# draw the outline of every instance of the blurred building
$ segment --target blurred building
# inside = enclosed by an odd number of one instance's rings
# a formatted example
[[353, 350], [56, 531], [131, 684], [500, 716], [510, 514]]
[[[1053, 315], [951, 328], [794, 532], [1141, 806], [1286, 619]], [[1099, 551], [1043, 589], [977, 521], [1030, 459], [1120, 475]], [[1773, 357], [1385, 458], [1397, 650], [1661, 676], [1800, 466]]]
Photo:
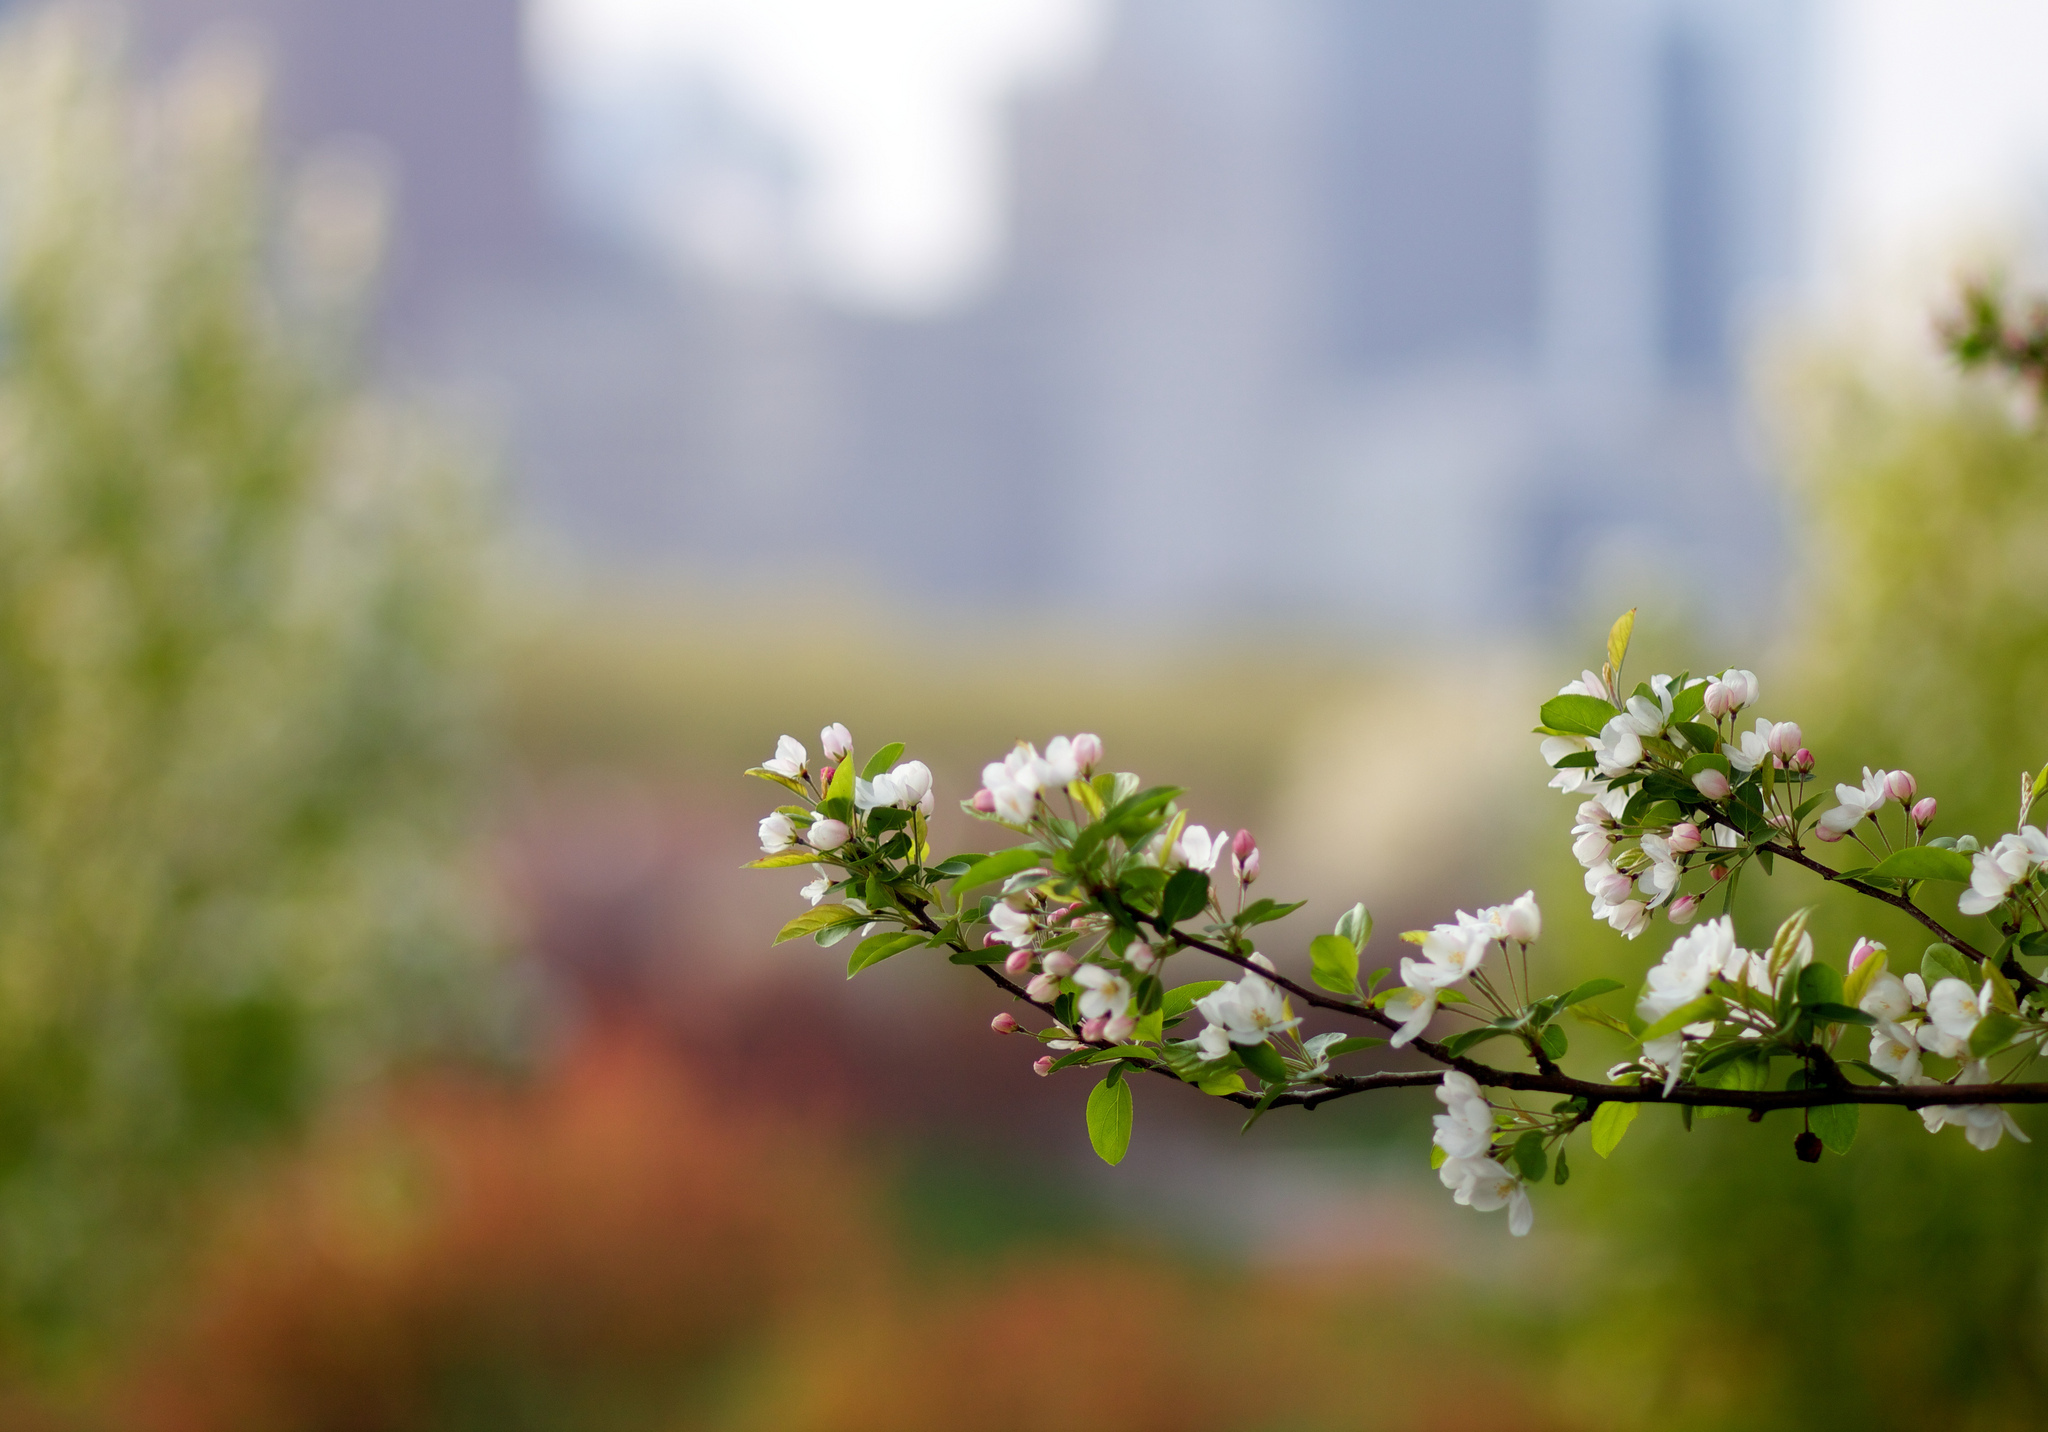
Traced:
[[[1219, 615], [1442, 630], [1541, 620], [1646, 584], [1678, 601], [1723, 525], [1770, 526], [1769, 503], [1744, 443], [1738, 374], [1757, 321], [1800, 275], [1806, 4], [1754, 0], [1119, 0], [1102, 61], [1077, 82], [1019, 98], [1012, 123], [1013, 221], [1005, 269], [983, 295], [943, 317], [904, 319], [849, 312], [815, 296], [783, 253], [801, 166], [705, 76], [638, 134], [593, 141], [568, 114], [538, 108], [521, 62], [515, 0], [144, 0], [160, 42], [226, 13], [257, 24], [278, 48], [292, 133], [368, 133], [395, 158], [405, 210], [391, 332], [398, 362], [478, 400], [500, 422], [527, 512], [570, 547], [599, 557], [795, 589], [829, 571], [892, 593], [973, 601], [1008, 596], [1116, 603], [1122, 612], [1202, 621]], [[613, 167], [630, 138], [665, 166], [659, 205], [628, 201]]]

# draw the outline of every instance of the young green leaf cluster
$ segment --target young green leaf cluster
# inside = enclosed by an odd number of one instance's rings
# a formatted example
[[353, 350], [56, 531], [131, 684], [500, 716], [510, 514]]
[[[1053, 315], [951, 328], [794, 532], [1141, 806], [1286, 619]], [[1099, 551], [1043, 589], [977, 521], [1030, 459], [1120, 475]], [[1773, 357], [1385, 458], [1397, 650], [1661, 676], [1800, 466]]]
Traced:
[[[1459, 1204], [1507, 1211], [1516, 1235], [1532, 1224], [1531, 1185], [1569, 1178], [1566, 1143], [1583, 1125], [1596, 1155], [1610, 1155], [1647, 1101], [1695, 1113], [1799, 1111], [1798, 1156], [1848, 1151], [1863, 1103], [1918, 1108], [1930, 1129], [1958, 1123], [1981, 1149], [2020, 1131], [2003, 1106], [2048, 1101], [2048, 1085], [2015, 1081], [2048, 1042], [2048, 995], [2020, 961], [2048, 951], [2048, 838], [2024, 821], [2048, 774], [2023, 778], [2019, 831], [1984, 849], [1972, 838], [1925, 837], [1936, 811], [1905, 772], [1864, 770], [1862, 782], [1808, 792], [1816, 763], [1793, 723], [1744, 722], [1759, 697], [1754, 674], [1656, 676], [1628, 691], [1620, 684], [1634, 613], [1614, 624], [1603, 661], [1542, 706], [1539, 730], [1555, 787], [1582, 798], [1572, 837], [1595, 915], [1633, 940], [1662, 916], [1688, 929], [1649, 972], [1625, 1015], [1598, 1006], [1624, 983], [1604, 978], [1545, 993], [1529, 959], [1543, 922], [1532, 894], [1400, 937], [1416, 950], [1361, 977], [1373, 921], [1361, 904], [1308, 943], [1306, 984], [1257, 950], [1256, 930], [1302, 905], [1251, 896], [1261, 857], [1249, 831], [1213, 832], [1191, 821], [1179, 790], [1102, 768], [1102, 742], [1089, 734], [1024, 744], [988, 767], [964, 812], [1023, 841], [999, 850], [935, 856], [929, 845], [932, 774], [892, 743], [859, 765], [845, 726], [824, 729], [822, 767], [790, 736], [753, 772], [796, 798], [761, 820], [762, 868], [811, 866], [810, 908], [783, 927], [777, 942], [808, 936], [823, 946], [854, 938], [848, 975], [915, 948], [941, 949], [1041, 1017], [1033, 1029], [1005, 1010], [991, 1025], [1039, 1041], [1038, 1073], [1097, 1067], [1085, 1123], [1095, 1151], [1113, 1164], [1129, 1149], [1137, 1075], [1165, 1077], [1262, 1114], [1393, 1086], [1437, 1086], [1434, 1163]], [[1894, 972], [1884, 947], [1861, 939], [1839, 968], [1816, 956], [1804, 911], [1784, 923], [1766, 951], [1740, 949], [1728, 911], [1744, 871], [1783, 862], [1910, 914], [1937, 936], [1915, 969]], [[1625, 1042], [1629, 1056], [1596, 1081], [1565, 1073], [1566, 1013]], [[1987, 954], [1956, 935], [1918, 903], [1928, 885], [1966, 882], [1959, 913], [1995, 916], [2003, 939]], [[1422, 1055], [1429, 1067], [1350, 1072], [1338, 1062], [1381, 1045]], [[1222, 962], [1236, 978], [1173, 981], [1186, 955]], [[1868, 857], [1850, 870], [1820, 860], [1808, 841]], [[1850, 1030], [1870, 1041], [1866, 1058], [1839, 1047]], [[1723, 913], [1692, 925], [1717, 888]], [[1516, 1068], [1474, 1055], [1514, 1050]], [[1430, 1039], [1444, 1015], [1465, 1026]], [[1311, 1017], [1351, 1026], [1308, 1032]]]

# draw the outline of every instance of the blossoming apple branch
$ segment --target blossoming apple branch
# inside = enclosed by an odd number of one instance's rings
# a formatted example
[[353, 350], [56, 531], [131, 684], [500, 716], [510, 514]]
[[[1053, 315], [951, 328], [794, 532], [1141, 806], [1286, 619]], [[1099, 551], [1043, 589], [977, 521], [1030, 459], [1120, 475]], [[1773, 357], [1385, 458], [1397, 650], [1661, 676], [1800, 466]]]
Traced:
[[[810, 867], [805, 910], [777, 938], [853, 943], [848, 975], [920, 947], [976, 969], [1039, 1022], [1034, 1029], [1006, 1010], [991, 1027], [1038, 1041], [1040, 1074], [1087, 1067], [1103, 1073], [1087, 1099], [1087, 1132], [1103, 1159], [1120, 1162], [1131, 1138], [1133, 1073], [1172, 1079], [1262, 1114], [1388, 1088], [1433, 1085], [1440, 1101], [1432, 1159], [1459, 1204], [1509, 1211], [1512, 1232], [1528, 1231], [1535, 1183], [1568, 1180], [1567, 1142], [1583, 1126], [1595, 1154], [1610, 1155], [1644, 1104], [1672, 1104], [1684, 1117], [1798, 1111], [1801, 1159], [1848, 1151], [1864, 1104], [1917, 1109], [1930, 1132], [1954, 1123], [1981, 1149], [2021, 1132], [2006, 1106], [2048, 1102], [2048, 1085], [2017, 1078], [2048, 1045], [2048, 990], [2021, 962], [2048, 954], [2048, 835], [2026, 821], [2048, 775], [2021, 776], [2017, 830], [1984, 847], [1972, 836], [1929, 836], [1938, 808], [1905, 771], [1870, 770], [1826, 790], [1797, 724], [1755, 717], [1759, 682], [1745, 669], [1621, 683], [1634, 612], [1610, 632], [1604, 660], [1541, 706], [1538, 730], [1554, 788], [1580, 800], [1571, 834], [1593, 914], [1633, 941], [1664, 920], [1682, 929], [1624, 1014], [1599, 1003], [1625, 985], [1605, 978], [1542, 994], [1529, 955], [1543, 928], [1533, 894], [1401, 936], [1414, 951], [1361, 977], [1373, 919], [1359, 904], [1308, 943], [1308, 982], [1284, 974], [1256, 947], [1255, 930], [1302, 907], [1252, 895], [1262, 860], [1249, 831], [1213, 833], [1190, 820], [1179, 790], [1103, 769], [1103, 743], [1087, 734], [1018, 747], [988, 767], [965, 812], [1024, 841], [993, 852], [934, 856], [927, 823], [936, 805], [931, 772], [891, 743], [859, 764], [844, 725], [821, 731], [822, 767], [790, 736], [754, 771], [796, 797], [760, 821], [761, 868]], [[1729, 910], [1748, 870], [1770, 877], [1780, 860], [1912, 916], [1936, 938], [1914, 962], [1863, 938], [1838, 966], [1817, 956], [1802, 910], [1760, 951], [1738, 947]], [[1625, 1041], [1630, 1056], [1595, 1080], [1565, 1073], [1566, 1015]], [[1921, 903], [1946, 883], [1962, 885], [1958, 915], [1989, 918], [1992, 938], [1975, 945]], [[1381, 1045], [1420, 1053], [1428, 1068], [1350, 1074], [1336, 1063]], [[1174, 959], [1193, 952], [1235, 968], [1237, 978], [1168, 982]], [[1473, 1053], [1497, 1040], [1532, 1067], [1505, 1067]], [[1311, 1014], [1371, 1030], [1305, 1032]], [[1430, 1037], [1441, 1017], [1465, 1026]]]

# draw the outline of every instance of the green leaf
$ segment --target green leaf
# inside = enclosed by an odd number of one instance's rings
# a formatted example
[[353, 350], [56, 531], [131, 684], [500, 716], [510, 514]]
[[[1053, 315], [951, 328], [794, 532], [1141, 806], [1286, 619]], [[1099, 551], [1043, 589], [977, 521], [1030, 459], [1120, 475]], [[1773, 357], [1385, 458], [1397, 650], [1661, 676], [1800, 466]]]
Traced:
[[1563, 1058], [1569, 1049], [1569, 1042], [1563, 1027], [1555, 1025], [1548, 1025], [1542, 1031], [1540, 1037], [1540, 1045], [1546, 1055], [1554, 1061]]
[[1975, 963], [1949, 945], [1937, 943], [1928, 946], [1923, 954], [1921, 965], [1922, 978], [1930, 991], [1943, 978], [1958, 978], [1975, 990], [1979, 987], [1981, 977]]
[[1972, 860], [1959, 852], [1926, 846], [1897, 849], [1869, 870], [1869, 877], [1908, 880], [1934, 880], [1967, 883], [1972, 879]]
[[1609, 702], [1587, 695], [1569, 694], [1555, 697], [1545, 702], [1540, 711], [1540, 720], [1545, 726], [1574, 735], [1597, 736], [1605, 724], [1619, 713]]
[[1877, 1022], [1875, 1018], [1857, 1008], [1845, 1004], [1830, 1002], [1820, 1002], [1804, 1005], [1805, 1012], [1819, 1023], [1848, 1024], [1866, 1028], [1874, 1028]]
[[1543, 1133], [1531, 1130], [1520, 1137], [1512, 1147], [1511, 1158], [1517, 1169], [1525, 1180], [1532, 1183], [1541, 1181], [1548, 1172]]
[[1602, 1102], [1596, 1110], [1590, 1122], [1591, 1144], [1595, 1154], [1606, 1159], [1620, 1143], [1639, 1112], [1641, 1108], [1637, 1103]]
[[1240, 1073], [1232, 1070], [1219, 1073], [1211, 1073], [1197, 1081], [1196, 1086], [1202, 1093], [1220, 1097], [1249, 1091]]
[[1234, 1046], [1234, 1051], [1246, 1068], [1256, 1075], [1270, 1088], [1284, 1083], [1287, 1077], [1286, 1067], [1279, 1052], [1268, 1042], [1263, 1041], [1257, 1044]]
[[1843, 1003], [1844, 986], [1839, 972], [1829, 965], [1816, 961], [1799, 970], [1796, 986], [1799, 1003], [1806, 1006], [1839, 1005]]
[[1357, 993], [1359, 954], [1352, 941], [1337, 933], [1316, 936], [1310, 943], [1313, 982], [1326, 990], [1345, 995]]
[[871, 918], [840, 903], [818, 906], [796, 917], [784, 926], [773, 943], [778, 944], [839, 926], [864, 924]]
[[767, 780], [782, 786], [800, 797], [808, 798], [809, 793], [800, 781], [760, 767], [748, 769], [745, 774]]
[[1127, 1152], [1133, 1124], [1133, 1097], [1128, 1083], [1113, 1075], [1096, 1086], [1087, 1101], [1086, 1120], [1090, 1143], [1099, 1157], [1112, 1166], [1119, 1164]]
[[1323, 1048], [1322, 1052], [1325, 1058], [1334, 1059], [1346, 1054], [1386, 1044], [1388, 1039], [1382, 1037], [1360, 1036], [1350, 1036], [1341, 1039]]
[[1607, 662], [1611, 675], [1618, 676], [1623, 664], [1635, 624], [1637, 609], [1632, 607], [1614, 622], [1609, 633], [1606, 646]]
[[1577, 985], [1564, 996], [1557, 1007], [1561, 1009], [1576, 1005], [1586, 1000], [1623, 988], [1622, 982], [1607, 978], [1596, 978]]
[[1560, 1143], [1555, 1157], [1554, 1178], [1554, 1184], [1561, 1186], [1568, 1182], [1570, 1176], [1566, 1156], [1566, 1150], [1564, 1145]]
[[1488, 1040], [1505, 1036], [1513, 1032], [1513, 1023], [1508, 1020], [1471, 1029], [1463, 1030], [1444, 1039], [1440, 1044], [1446, 1054], [1455, 1057]]
[[1640, 1042], [1649, 1043], [1692, 1024], [1717, 1019], [1726, 1011], [1725, 1003], [1719, 996], [1703, 995], [1658, 1020], [1643, 1031]]
[[1241, 927], [1271, 922], [1281, 919], [1299, 909], [1308, 902], [1302, 901], [1282, 903], [1269, 899], [1262, 898], [1249, 904], [1236, 918], [1235, 923]]
[[1043, 864], [1046, 858], [1044, 853], [1031, 846], [1020, 846], [990, 855], [978, 861], [955, 881], [954, 892], [957, 897], [991, 882], [1003, 880]]
[[826, 799], [842, 802], [849, 811], [852, 805], [855, 776], [852, 755], [850, 751], [847, 757], [838, 763], [832, 780], [825, 794]]
[[1969, 1036], [1969, 1051], [1973, 1058], [1985, 1058], [2008, 1046], [2024, 1027], [2015, 1016], [1996, 1009], [1980, 1019]]
[[1194, 982], [1167, 989], [1164, 994], [1163, 1011], [1165, 1021], [1169, 1023], [1185, 1017], [1193, 1008], [1197, 1001], [1223, 986], [1227, 982], [1220, 980]]
[[879, 932], [862, 941], [850, 955], [846, 977], [851, 978], [862, 970], [925, 942], [926, 935], [913, 931]]
[[1355, 950], [1362, 952], [1370, 942], [1373, 929], [1373, 917], [1363, 904], [1359, 902], [1346, 912], [1336, 923], [1335, 933], [1350, 941]]
[[1167, 882], [1161, 897], [1158, 921], [1161, 927], [1167, 927], [1199, 914], [1209, 901], [1210, 880], [1208, 875], [1198, 870], [1184, 869], [1173, 874]]
[[904, 752], [905, 746], [899, 741], [884, 746], [871, 757], [859, 774], [861, 778], [870, 781], [891, 769]]
[[747, 869], [771, 869], [826, 862], [817, 851], [806, 850], [788, 851], [749, 862], [741, 868]]
[[1808, 1111], [1809, 1125], [1813, 1132], [1818, 1134], [1826, 1148], [1837, 1155], [1846, 1155], [1853, 1145], [1859, 1122], [1859, 1107], [1853, 1104], [1814, 1107]]

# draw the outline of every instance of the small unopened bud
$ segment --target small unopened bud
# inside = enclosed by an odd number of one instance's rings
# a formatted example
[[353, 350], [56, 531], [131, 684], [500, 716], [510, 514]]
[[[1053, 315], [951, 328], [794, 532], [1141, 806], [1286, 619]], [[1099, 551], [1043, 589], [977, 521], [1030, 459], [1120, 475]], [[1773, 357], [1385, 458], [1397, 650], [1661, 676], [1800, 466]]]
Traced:
[[1938, 807], [1936, 798], [1930, 796], [1921, 799], [1911, 807], [1911, 816], [1917, 828], [1924, 830], [1934, 821]]
[[821, 785], [829, 787], [837, 768], [833, 765], [825, 765], [820, 772], [820, 779]]
[[1668, 906], [1668, 917], [1673, 924], [1682, 925], [1690, 923], [1695, 917], [1701, 897], [1693, 894], [1678, 896]]
[[1005, 959], [1004, 966], [1006, 972], [1013, 976], [1023, 975], [1029, 971], [1034, 953], [1028, 948], [1019, 948], [1012, 951]]
[[851, 836], [850, 829], [846, 823], [835, 819], [825, 818], [813, 822], [806, 835], [806, 840], [816, 851], [827, 852], [834, 850], [847, 843]]
[[1873, 955], [1885, 952], [1887, 947], [1882, 943], [1871, 940], [1866, 937], [1861, 937], [1855, 943], [1849, 956], [1849, 968], [1852, 973]]
[[[991, 930], [984, 933], [981, 942], [982, 948], [992, 948], [999, 944], [1005, 943], [998, 931]], [[1029, 953], [1021, 950], [1017, 953]]]
[[1091, 733], [1082, 733], [1072, 738], [1071, 749], [1074, 760], [1084, 773], [1101, 761], [1103, 754], [1103, 744], [1099, 736]]
[[1041, 1077], [1049, 1076], [1052, 1071], [1054, 1060], [1051, 1055], [1041, 1057], [1034, 1062], [1032, 1067], [1035, 1073]]
[[1715, 768], [1709, 767], [1696, 772], [1692, 782], [1704, 797], [1711, 801], [1723, 801], [1732, 793], [1732, 785], [1727, 775]]
[[1106, 1015], [1099, 1015], [1083, 1021], [1079, 1032], [1082, 1040], [1091, 1043], [1101, 1041], [1110, 1018]]
[[1103, 1028], [1102, 1036], [1111, 1042], [1120, 1043], [1128, 1039], [1134, 1033], [1137, 1023], [1137, 1019], [1127, 1013], [1110, 1018]]
[[1043, 971], [1057, 979], [1071, 975], [1077, 966], [1075, 959], [1064, 950], [1055, 950], [1045, 954], [1042, 963]]
[[1787, 762], [1793, 759], [1802, 745], [1802, 733], [1796, 722], [1779, 722], [1772, 726], [1767, 738], [1767, 746], [1772, 754]]
[[993, 813], [995, 809], [995, 799], [991, 791], [984, 787], [976, 791], [971, 803], [973, 808], [976, 812], [986, 814]]
[[1251, 832], [1247, 828], [1238, 830], [1232, 841], [1232, 851], [1241, 860], [1248, 858], [1257, 847]]
[[1000, 1034], [1012, 1034], [1020, 1032], [1022, 1027], [1018, 1020], [1009, 1012], [1005, 1011], [997, 1014], [991, 1019], [991, 1028], [993, 1032]]
[[1791, 769], [1796, 773], [1802, 775], [1810, 774], [1814, 768], [1816, 761], [1811, 750], [1802, 746], [1795, 752], [1791, 762]]
[[1815, 838], [1825, 843], [1833, 843], [1841, 840], [1844, 833], [1832, 829], [1824, 823], [1814, 825], [1811, 832]]
[[1033, 1001], [1040, 1004], [1048, 1004], [1059, 996], [1059, 979], [1051, 975], [1042, 973], [1031, 980], [1026, 987], [1026, 995]]
[[1588, 893], [1610, 905], [1618, 904], [1627, 899], [1633, 887], [1633, 880], [1628, 874], [1610, 866], [1588, 877]]
[[1237, 872], [1238, 878], [1242, 884], [1248, 885], [1255, 882], [1261, 869], [1261, 858], [1259, 850], [1254, 848], [1250, 854], [1238, 863]]
[[1670, 850], [1675, 854], [1686, 854], [1698, 849], [1702, 842], [1701, 832], [1695, 823], [1685, 822], [1673, 827], [1667, 838]]
[[1141, 973], [1150, 973], [1159, 964], [1159, 955], [1153, 947], [1141, 940], [1133, 940], [1126, 952], [1126, 957], [1130, 964]]
[[820, 733], [820, 743], [825, 756], [835, 762], [844, 759], [852, 750], [852, 740], [848, 728], [842, 723], [835, 722], [824, 727]]
[[1729, 874], [1727, 866], [1718, 864], [1711, 867], [1711, 879], [1716, 883], [1725, 882]]
[[1703, 700], [1706, 713], [1717, 719], [1728, 715], [1740, 706], [1738, 695], [1725, 683], [1719, 680], [1709, 681]]
[[1056, 908], [1046, 915], [1044, 922], [1047, 926], [1061, 924], [1068, 919], [1080, 906], [1078, 902]]
[[1821, 1138], [1810, 1130], [1801, 1133], [1795, 1138], [1794, 1145], [1795, 1152], [1800, 1161], [1815, 1164], [1821, 1160], [1824, 1148]]
[[1913, 802], [1917, 793], [1917, 783], [1909, 771], [1895, 770], [1888, 773], [1885, 785], [1886, 793], [1892, 798], [1910, 806]]

